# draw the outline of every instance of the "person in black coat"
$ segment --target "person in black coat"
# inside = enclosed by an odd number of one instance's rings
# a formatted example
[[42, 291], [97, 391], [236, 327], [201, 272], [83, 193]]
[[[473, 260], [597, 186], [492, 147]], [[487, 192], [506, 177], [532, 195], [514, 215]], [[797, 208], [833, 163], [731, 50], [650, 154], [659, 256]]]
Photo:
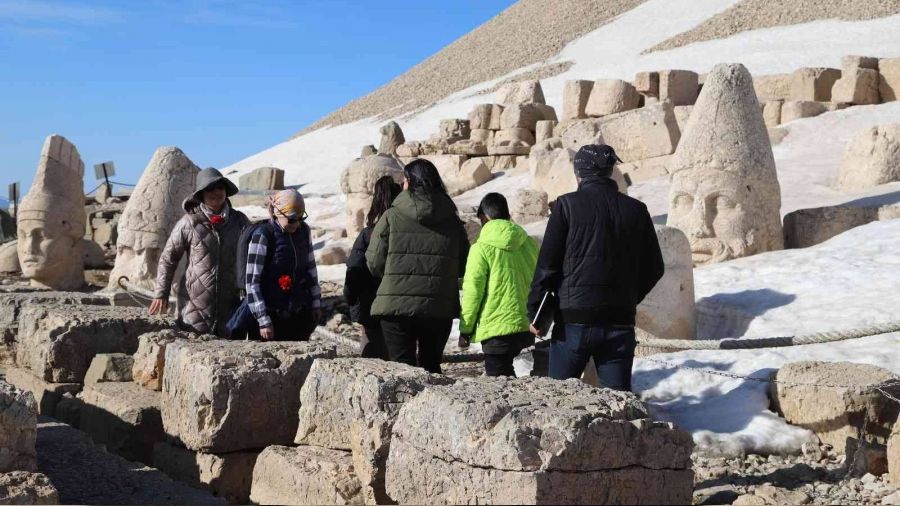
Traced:
[[[632, 365], [636, 343], [634, 331], [636, 308], [664, 274], [663, 258], [650, 214], [643, 203], [620, 192], [611, 177], [615, 162], [620, 161], [612, 147], [604, 145], [587, 145], [578, 150], [574, 162], [578, 191], [561, 196], [554, 204], [541, 248], [529, 298], [529, 314], [533, 322], [545, 292], [555, 293], [557, 299], [550, 351], [549, 375], [555, 379], [580, 378], [589, 359], [593, 357], [601, 386], [621, 390], [630, 390]], [[543, 333], [532, 327], [532, 333]]]
[[361, 344], [361, 356], [365, 358], [380, 358], [384, 360], [388, 358], [380, 323], [369, 313], [381, 280], [373, 276], [368, 268], [365, 256], [374, 226], [383, 213], [389, 208], [401, 189], [391, 176], [384, 176], [377, 181], [374, 187], [374, 195], [372, 204], [366, 218], [366, 227], [358, 234], [346, 264], [347, 268], [344, 289], [344, 297], [351, 306], [351, 319], [363, 326], [364, 334]]

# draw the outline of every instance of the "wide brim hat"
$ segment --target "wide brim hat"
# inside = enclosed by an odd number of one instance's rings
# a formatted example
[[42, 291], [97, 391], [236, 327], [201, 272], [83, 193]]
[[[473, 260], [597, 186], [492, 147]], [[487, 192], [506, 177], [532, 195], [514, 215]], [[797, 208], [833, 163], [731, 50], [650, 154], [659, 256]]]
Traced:
[[197, 201], [202, 201], [202, 192], [208, 188], [219, 183], [224, 184], [226, 189], [226, 196], [229, 197], [238, 193], [238, 187], [226, 177], [218, 170], [214, 168], [207, 168], [200, 171], [197, 176], [196, 183], [196, 187], [193, 196]]

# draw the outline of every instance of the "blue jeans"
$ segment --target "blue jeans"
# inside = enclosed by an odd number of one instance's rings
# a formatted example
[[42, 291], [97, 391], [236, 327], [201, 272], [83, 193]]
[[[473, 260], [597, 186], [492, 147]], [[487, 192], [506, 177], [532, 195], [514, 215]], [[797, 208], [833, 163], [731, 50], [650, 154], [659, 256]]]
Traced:
[[630, 391], [633, 358], [636, 345], [634, 327], [621, 325], [594, 325], [566, 324], [554, 332], [550, 349], [549, 376], [556, 379], [580, 378], [590, 358], [594, 360], [597, 370], [600, 386], [623, 391]]

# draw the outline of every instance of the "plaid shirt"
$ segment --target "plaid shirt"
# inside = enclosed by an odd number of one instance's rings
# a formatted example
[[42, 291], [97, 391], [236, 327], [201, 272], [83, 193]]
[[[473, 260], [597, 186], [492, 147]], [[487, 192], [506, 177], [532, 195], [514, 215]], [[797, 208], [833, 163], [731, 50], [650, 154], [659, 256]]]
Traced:
[[[260, 328], [272, 325], [271, 318], [268, 314], [262, 292], [262, 276], [268, 249], [268, 239], [266, 233], [258, 232], [251, 237], [248, 252], [246, 274], [246, 290], [249, 308], [257, 320]], [[311, 247], [306, 258], [307, 270], [307, 278], [309, 282], [309, 291], [312, 302], [312, 309], [319, 309], [321, 305], [321, 289], [319, 285], [315, 257]], [[308, 244], [312, 245], [311, 232], [307, 229], [310, 235]]]

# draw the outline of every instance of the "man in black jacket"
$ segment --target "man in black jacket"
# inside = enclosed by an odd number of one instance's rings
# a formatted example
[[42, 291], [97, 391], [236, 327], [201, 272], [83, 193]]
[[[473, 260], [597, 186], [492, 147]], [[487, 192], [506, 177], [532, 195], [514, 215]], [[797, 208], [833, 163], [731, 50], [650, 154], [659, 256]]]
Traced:
[[579, 150], [574, 161], [578, 190], [557, 198], [553, 207], [542, 245], [529, 299], [529, 313], [533, 321], [545, 292], [556, 293], [558, 305], [555, 315], [550, 354], [549, 375], [555, 379], [579, 378], [589, 359], [593, 357], [601, 386], [621, 390], [630, 390], [635, 343], [634, 329], [636, 308], [663, 275], [664, 263], [652, 221], [646, 206], [641, 202], [618, 192], [617, 184], [611, 177], [615, 163], [620, 160], [611, 147], [604, 145], [586, 145]]

